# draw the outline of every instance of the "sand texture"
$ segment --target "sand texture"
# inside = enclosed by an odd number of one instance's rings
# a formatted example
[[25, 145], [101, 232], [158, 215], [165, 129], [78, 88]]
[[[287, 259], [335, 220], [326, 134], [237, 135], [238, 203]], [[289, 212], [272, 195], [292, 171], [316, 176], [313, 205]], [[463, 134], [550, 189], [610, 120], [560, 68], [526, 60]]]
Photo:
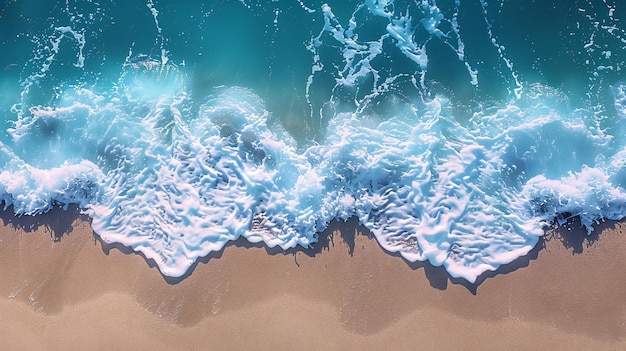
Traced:
[[454, 349], [483, 350], [523, 349], [614, 350], [626, 349], [626, 280], [622, 279], [626, 263], [625, 223], [605, 223], [589, 237], [574, 224], [548, 234], [531, 253], [494, 273], [486, 274], [474, 285], [450, 278], [442, 268], [423, 264], [411, 264], [382, 250], [370, 234], [355, 221], [333, 223], [316, 248], [284, 253], [239, 241], [201, 261], [184, 280], [167, 280], [141, 256], [122, 248], [103, 245], [92, 232], [87, 219], [72, 208], [66, 212], [56, 210], [44, 216], [17, 218], [3, 211], [0, 239], [0, 350], [89, 350], [272, 349], [333, 350], [352, 349], [445, 350]]

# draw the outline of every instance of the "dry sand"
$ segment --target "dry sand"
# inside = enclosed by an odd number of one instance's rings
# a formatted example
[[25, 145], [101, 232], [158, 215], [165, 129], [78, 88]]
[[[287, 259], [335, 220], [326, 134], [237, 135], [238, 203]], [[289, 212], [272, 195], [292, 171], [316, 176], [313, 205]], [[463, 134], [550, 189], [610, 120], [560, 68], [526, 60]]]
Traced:
[[597, 350], [626, 349], [626, 280], [623, 275], [626, 264], [626, 240], [621, 233], [626, 223], [609, 223], [589, 238], [579, 231], [563, 229], [551, 235], [526, 257], [481, 278], [476, 286], [449, 278], [443, 269], [424, 264], [410, 264], [383, 251], [374, 239], [354, 221], [333, 224], [315, 250], [295, 251], [284, 254], [238, 242], [197, 265], [191, 275], [182, 281], [168, 282], [139, 255], [104, 246], [96, 239], [87, 221], [73, 209], [67, 212], [58, 211], [32, 218], [15, 218], [8, 211], [0, 215], [5, 224], [0, 229], [0, 350], [129, 350], [171, 350], [328, 349], [473, 350], [538, 349]]

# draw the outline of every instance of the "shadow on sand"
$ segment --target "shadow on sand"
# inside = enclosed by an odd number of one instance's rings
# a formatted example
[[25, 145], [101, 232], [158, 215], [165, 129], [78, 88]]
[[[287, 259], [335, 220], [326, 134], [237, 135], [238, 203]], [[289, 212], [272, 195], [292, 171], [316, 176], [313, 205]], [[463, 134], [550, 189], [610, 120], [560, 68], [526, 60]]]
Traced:
[[[449, 283], [461, 285], [473, 294], [477, 294], [478, 287], [487, 280], [501, 274], [507, 274], [528, 266], [530, 262], [537, 259], [540, 252], [546, 248], [546, 242], [553, 240], [559, 240], [568, 249], [572, 250], [572, 254], [579, 254], [596, 241], [604, 230], [615, 228], [619, 221], [606, 221], [595, 225], [593, 232], [588, 235], [585, 228], [581, 226], [579, 219], [574, 219], [563, 225], [545, 229], [545, 237], [540, 237], [538, 243], [528, 254], [500, 267], [496, 270], [486, 272], [479, 276], [475, 282], [471, 283], [464, 279], [451, 277], [443, 266], [434, 266], [428, 262], [410, 262], [397, 253], [387, 251], [377, 243], [380, 249], [392, 256], [399, 257], [413, 270], [423, 269], [431, 287], [441, 290], [446, 290]], [[213, 259], [219, 259], [227, 247], [234, 246], [248, 248], [264, 248], [269, 255], [293, 255], [296, 265], [298, 265], [296, 253], [303, 253], [310, 257], [314, 257], [335, 245], [334, 240], [341, 239], [348, 247], [348, 252], [351, 257], [354, 253], [357, 232], [371, 240], [376, 240], [371, 232], [359, 223], [357, 218], [353, 217], [344, 222], [336, 220], [329, 225], [326, 230], [318, 234], [318, 242], [311, 248], [299, 247], [283, 250], [279, 247], [269, 248], [263, 243], [251, 243], [243, 238], [230, 242], [221, 250], [210, 254], [197, 260], [183, 276], [176, 278], [161, 275], [168, 284], [177, 284], [189, 277], [199, 264], [206, 264]], [[104, 253], [108, 255], [111, 249], [116, 249], [126, 254], [134, 253], [143, 257], [152, 268], [158, 268], [154, 260], [148, 259], [142, 254], [120, 244], [109, 244], [102, 241], [98, 235], [94, 233], [94, 237], [102, 246]], [[335, 237], [335, 231], [339, 231], [339, 237]]]
[[594, 243], [600, 239], [600, 236], [603, 231], [608, 230], [616, 229], [620, 222], [621, 221], [606, 221], [595, 224], [592, 232], [588, 234], [586, 229], [582, 225], [579, 217], [575, 217], [563, 225], [557, 226], [546, 232], [545, 239], [546, 241], [555, 240], [559, 240], [567, 249], [572, 251], [572, 255], [577, 254], [582, 254], [586, 248], [591, 247]]
[[29, 215], [15, 216], [12, 205], [5, 210], [0, 210], [0, 219], [2, 219], [4, 226], [10, 226], [17, 230], [20, 230], [29, 233], [36, 231], [43, 227], [46, 232], [50, 234], [51, 239], [55, 242], [61, 241], [63, 237], [70, 234], [73, 230], [73, 223], [78, 219], [85, 221], [89, 221], [89, 217], [81, 212], [80, 208], [76, 205], [69, 205], [65, 211], [62, 207], [55, 208], [49, 212], [33, 216]]
[[[296, 253], [303, 253], [310, 257], [314, 257], [333, 246], [336, 239], [332, 232], [339, 229], [341, 240], [348, 246], [350, 257], [354, 253], [356, 233], [354, 228], [371, 238], [374, 238], [367, 229], [359, 225], [357, 218], [352, 218], [345, 222], [340, 221], [331, 225], [324, 231], [318, 234], [318, 242], [309, 248], [297, 247], [284, 250], [277, 246], [272, 248], [268, 247], [263, 243], [252, 243], [243, 238], [228, 242], [221, 250], [209, 253], [208, 255], [200, 258], [193, 264], [183, 276], [179, 277], [171, 277], [161, 274], [161, 275], [166, 282], [173, 285], [181, 282], [191, 275], [199, 264], [207, 264], [211, 260], [220, 258], [227, 247], [233, 246], [247, 248], [263, 248], [270, 255], [293, 255], [295, 264], [299, 266]], [[147, 261], [148, 265], [152, 268], [158, 269], [158, 266], [154, 260], [146, 258], [141, 252], [137, 252], [128, 247], [118, 243], [106, 243], [94, 232], [94, 239], [99, 242], [104, 253], [108, 256], [112, 249], [118, 250], [125, 254], [137, 254]]]
[[[573, 219], [564, 225], [546, 229], [544, 237], [540, 237], [538, 243], [528, 254], [500, 267], [496, 270], [482, 273], [473, 284], [462, 278], [454, 278], [441, 266], [434, 266], [429, 262], [409, 262], [397, 253], [385, 250], [382, 246], [378, 245], [380, 249], [392, 256], [399, 257], [413, 270], [423, 269], [431, 287], [441, 290], [446, 290], [449, 283], [461, 285], [475, 295], [479, 286], [489, 279], [501, 274], [507, 274], [528, 266], [530, 262], [536, 260], [542, 250], [546, 250], [546, 241], [559, 240], [567, 249], [572, 250], [572, 255], [582, 253], [585, 247], [591, 246], [605, 229], [614, 228], [619, 221], [608, 221], [597, 224], [591, 234], [587, 235], [586, 229], [581, 226], [579, 219]], [[354, 255], [355, 241], [357, 232], [371, 240], [376, 240], [371, 232], [359, 223], [358, 218], [352, 217], [345, 222], [336, 220], [331, 223], [326, 230], [318, 234], [318, 242], [311, 248], [299, 247], [283, 250], [279, 247], [269, 248], [263, 243], [252, 243], [243, 238], [230, 242], [220, 251], [212, 252], [208, 255], [197, 260], [183, 276], [176, 278], [160, 275], [170, 284], [177, 284], [189, 277], [199, 264], [205, 264], [214, 259], [220, 258], [227, 247], [234, 246], [248, 248], [263, 248], [270, 255], [292, 255], [297, 266], [297, 253], [303, 253], [310, 257], [314, 257], [335, 245], [334, 240], [340, 239], [347, 245], [350, 256]], [[104, 253], [108, 255], [111, 249], [116, 249], [126, 254], [134, 253], [143, 257], [151, 268], [158, 268], [154, 260], [148, 259], [142, 254], [120, 244], [109, 244], [102, 241], [98, 235], [94, 233], [94, 237], [102, 246]], [[336, 236], [335, 231], [339, 231], [339, 237]]]
[[[497, 270], [485, 272], [477, 278], [476, 282], [471, 283], [464, 279], [451, 277], [443, 266], [434, 266], [428, 262], [409, 262], [397, 253], [389, 252], [379, 245], [380, 249], [393, 256], [401, 258], [413, 270], [423, 269], [431, 287], [441, 290], [447, 289], [449, 283], [461, 285], [468, 289], [472, 294], [476, 294], [479, 286], [488, 279], [501, 274], [507, 274], [528, 266], [530, 262], [537, 259], [540, 252], [546, 248], [546, 242], [558, 240], [574, 255], [582, 253], [597, 241], [604, 230], [617, 228], [619, 221], [607, 221], [596, 224], [593, 230], [589, 235], [577, 217], [563, 225], [546, 228], [544, 236], [539, 238], [537, 245], [526, 255], [518, 258], [511, 263], [500, 266]], [[366, 228], [358, 223], [358, 219], [354, 217], [344, 221], [335, 220], [329, 225], [326, 230], [318, 234], [318, 242], [309, 248], [299, 247], [283, 250], [279, 247], [270, 248], [263, 243], [252, 243], [243, 238], [230, 242], [220, 251], [212, 252], [208, 255], [197, 260], [182, 277], [170, 277], [160, 274], [166, 282], [173, 285], [181, 282], [191, 275], [199, 264], [206, 264], [213, 259], [219, 259], [227, 247], [232, 246], [248, 248], [264, 248], [269, 255], [293, 255], [296, 265], [298, 265], [296, 253], [303, 253], [310, 257], [314, 257], [335, 245], [334, 240], [341, 239], [347, 246], [351, 257], [354, 253], [357, 232], [371, 240], [375, 240], [373, 234]], [[15, 216], [11, 207], [4, 211], [0, 211], [0, 216], [5, 226], [9, 225], [16, 229], [29, 233], [37, 230], [42, 226], [50, 235], [52, 240], [56, 242], [73, 232], [73, 224], [77, 218], [89, 222], [89, 217], [81, 212], [77, 206], [71, 204], [66, 211], [58, 207], [47, 213], [35, 216]], [[125, 254], [135, 254], [141, 256], [151, 268], [159, 269], [155, 261], [147, 258], [140, 252], [135, 251], [131, 248], [118, 243], [106, 243], [93, 231], [94, 241], [100, 244], [103, 252], [108, 256], [111, 250], [116, 249]], [[339, 231], [339, 238], [334, 234]]]

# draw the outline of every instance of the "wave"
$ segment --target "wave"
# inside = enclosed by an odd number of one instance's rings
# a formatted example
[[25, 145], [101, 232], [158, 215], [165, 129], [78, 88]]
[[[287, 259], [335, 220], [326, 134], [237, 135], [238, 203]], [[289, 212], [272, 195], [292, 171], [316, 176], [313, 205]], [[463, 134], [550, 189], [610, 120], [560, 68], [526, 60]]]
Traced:
[[[474, 282], [479, 276], [530, 252], [547, 226], [577, 216], [589, 232], [598, 221], [626, 217], [626, 141], [621, 133], [626, 117], [626, 85], [619, 83], [619, 51], [606, 49], [593, 58], [613, 62], [612, 70], [596, 62], [585, 83], [591, 97], [581, 99], [565, 85], [557, 89], [545, 83], [527, 83], [528, 72], [515, 69], [513, 60], [497, 34], [493, 7], [480, 1], [474, 11], [487, 23], [484, 32], [499, 64], [491, 71], [472, 58], [476, 39], [463, 32], [473, 15], [459, 3], [438, 7], [435, 1], [416, 2], [405, 8], [392, 1], [365, 1], [354, 6], [300, 3], [270, 11], [247, 1], [227, 3], [247, 13], [263, 13], [275, 29], [271, 37], [278, 41], [283, 26], [293, 26], [282, 14], [298, 10], [309, 31], [300, 49], [309, 55], [310, 64], [302, 71], [292, 68], [290, 79], [279, 78], [278, 58], [269, 65], [268, 86], [251, 79], [220, 78], [217, 66], [206, 83], [202, 63], [171, 59], [167, 35], [168, 15], [155, 0], [147, 3], [146, 14], [156, 27], [154, 55], [134, 54], [140, 44], [133, 44], [110, 75], [101, 75], [108, 63], [93, 68], [91, 41], [99, 38], [80, 28], [80, 20], [46, 29], [52, 39], [39, 45], [37, 54], [24, 65], [28, 77], [20, 81], [19, 103], [3, 110], [11, 124], [0, 143], [0, 199], [18, 215], [37, 215], [57, 206], [79, 205], [92, 219], [93, 230], [107, 243], [121, 243], [155, 261], [164, 276], [182, 277], [197, 260], [239, 238], [284, 249], [316, 245], [318, 234], [333, 220], [357, 217], [387, 251], [398, 253], [409, 261], [425, 261], [445, 267], [451, 276]], [[618, 42], [623, 32], [618, 26], [593, 35]], [[498, 72], [501, 98], [492, 95], [489, 81], [492, 73]], [[454, 72], [437, 71], [438, 59], [456, 64]], [[104, 26], [95, 19], [86, 27]], [[63, 61], [73, 67], [69, 77]]]

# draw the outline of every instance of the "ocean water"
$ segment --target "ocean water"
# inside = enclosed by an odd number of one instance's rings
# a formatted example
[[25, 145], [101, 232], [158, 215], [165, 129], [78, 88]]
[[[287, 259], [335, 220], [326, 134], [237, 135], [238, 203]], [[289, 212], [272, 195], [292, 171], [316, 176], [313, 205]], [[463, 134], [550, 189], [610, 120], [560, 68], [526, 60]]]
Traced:
[[0, 201], [18, 215], [38, 215], [56, 207], [77, 204], [92, 218], [94, 231], [106, 242], [123, 244], [154, 260], [165, 276], [182, 277], [196, 260], [241, 237], [273, 247], [315, 246], [319, 233], [334, 219], [357, 217], [375, 236], [382, 247], [411, 261], [427, 261], [471, 282], [481, 275], [530, 252], [548, 225], [578, 217], [589, 232], [600, 221], [626, 217], [626, 82], [623, 71], [626, 54], [626, 5], [616, 0], [557, 1], [413, 0], [217, 0], [211, 1], [113, 0], [5, 0], [0, 5]]

